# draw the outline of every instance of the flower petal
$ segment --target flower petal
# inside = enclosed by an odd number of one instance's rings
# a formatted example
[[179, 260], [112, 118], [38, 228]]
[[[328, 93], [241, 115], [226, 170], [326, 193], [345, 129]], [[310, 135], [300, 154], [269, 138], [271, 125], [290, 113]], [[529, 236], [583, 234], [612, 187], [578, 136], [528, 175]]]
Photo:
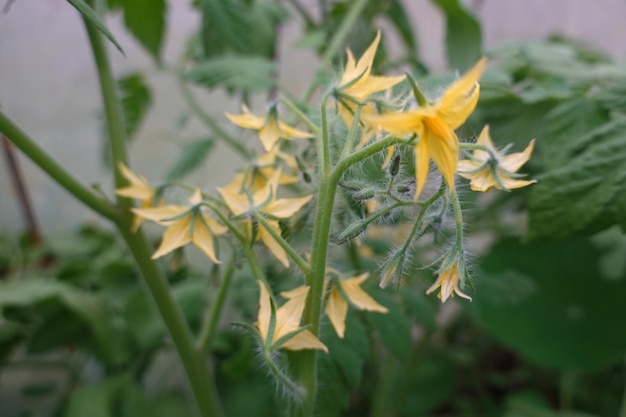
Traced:
[[328, 354], [328, 348], [312, 333], [308, 330], [303, 331], [287, 341], [281, 347], [286, 349], [295, 351], [300, 350], [315, 349], [322, 350]]
[[262, 128], [265, 122], [265, 118], [253, 115], [254, 114], [247, 113], [239, 115], [229, 114], [231, 113], [225, 113], [226, 117], [234, 124], [243, 128], [252, 129], [258, 130]]
[[250, 202], [248, 196], [242, 193], [236, 192], [233, 187], [228, 186], [223, 188], [217, 187], [217, 190], [220, 194], [224, 200], [226, 204], [232, 213], [236, 216], [238, 216], [249, 211], [251, 207], [250, 206]]
[[278, 124], [278, 128], [281, 137], [287, 138], [291, 138], [304, 139], [313, 137], [314, 135], [308, 132], [297, 129], [287, 125], [279, 120]]
[[348, 303], [338, 291], [334, 287], [330, 294], [325, 307], [325, 312], [337, 334], [339, 338], [343, 338], [345, 333], [345, 324], [348, 308]]
[[221, 263], [216, 257], [214, 246], [214, 238], [213, 236], [207, 227], [203, 222], [201, 218], [196, 218], [195, 224], [192, 237], [192, 241], [198, 248], [202, 250], [211, 261], [217, 264]]
[[[282, 247], [264, 227], [260, 224], [258, 232], [258, 237], [279, 261], [284, 266], [287, 268], [289, 267], [289, 260], [285, 251]], [[280, 228], [278, 221], [267, 220], [270, 224], [272, 228], [275, 232], [279, 234], [281, 233]]]
[[361, 287], [362, 282], [367, 279], [369, 273], [366, 273], [356, 277], [339, 281], [341, 287], [352, 304], [356, 307], [362, 310], [384, 313], [388, 312], [388, 309], [380, 304], [364, 291]]
[[529, 160], [534, 148], [535, 140], [536, 139], [532, 139], [529, 144], [524, 150], [523, 152], [515, 153], [508, 155], [504, 156], [500, 162], [500, 166], [510, 172], [516, 172], [523, 165]]
[[269, 214], [278, 218], [287, 218], [291, 216], [297, 212], [312, 199], [313, 195], [310, 195], [305, 197], [297, 198], [280, 199], [273, 201], [263, 208], [262, 207], [262, 212]]
[[167, 225], [178, 220], [167, 220], [180, 215], [189, 210], [187, 207], [181, 206], [170, 205], [156, 208], [144, 208], [132, 209], [133, 213], [142, 218], [156, 222], [163, 225]]
[[457, 137], [453, 130], [440, 118], [424, 118], [424, 132], [423, 136], [420, 140], [420, 144], [424, 138], [430, 156], [433, 160], [446, 181], [450, 189], [454, 189], [454, 175], [457, 169], [459, 147]]
[[265, 286], [262, 282], [258, 281], [260, 289], [259, 298], [259, 309], [257, 325], [261, 334], [261, 336], [264, 342], [267, 340], [267, 334], [269, 330], [269, 326], [271, 315], [271, 305], [270, 296], [268, 291]]
[[309, 286], [302, 286], [290, 291], [281, 293], [282, 296], [289, 299], [286, 303], [277, 310], [276, 315], [276, 330], [273, 341], [275, 341], [287, 334], [298, 329], [305, 306], [307, 295], [309, 290]]
[[281, 136], [282, 136], [278, 127], [274, 119], [272, 117], [265, 126], [261, 127], [259, 131], [259, 137], [262, 143], [265, 150], [270, 151], [275, 145], [278, 141]]
[[190, 230], [190, 222], [191, 216], [185, 216], [185, 217], [172, 223], [165, 231], [160, 245], [156, 252], [153, 254], [152, 259], [156, 259], [174, 250], [187, 244], [191, 241]]

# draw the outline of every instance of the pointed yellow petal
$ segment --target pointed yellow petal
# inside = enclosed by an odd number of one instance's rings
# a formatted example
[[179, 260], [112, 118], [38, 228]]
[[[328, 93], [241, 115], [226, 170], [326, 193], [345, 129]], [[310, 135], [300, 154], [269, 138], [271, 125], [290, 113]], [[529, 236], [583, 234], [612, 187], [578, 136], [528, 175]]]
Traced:
[[213, 262], [217, 264], [221, 263], [216, 257], [214, 246], [214, 238], [213, 236], [205, 224], [203, 224], [202, 219], [196, 218], [194, 230], [193, 231], [192, 240], [195, 245], [204, 252], [207, 257]]
[[494, 179], [489, 170], [485, 170], [465, 178], [471, 178], [471, 182], [470, 184], [473, 191], [485, 192], [489, 190], [493, 186], [499, 187], [498, 186]]
[[156, 222], [163, 225], [167, 225], [173, 222], [172, 220], [167, 220], [180, 215], [185, 212], [189, 210], [187, 207], [181, 206], [170, 205], [156, 208], [144, 208], [132, 209], [133, 213], [142, 218]]
[[[281, 264], [287, 268], [289, 267], [289, 260], [286, 253], [282, 247], [263, 226], [259, 225], [258, 237], [272, 253], [281, 263]], [[274, 231], [279, 234], [281, 233], [280, 228], [278, 221], [274, 221], [268, 220]]]
[[223, 188], [217, 187], [217, 190], [220, 194], [228, 207], [235, 216], [238, 216], [249, 211], [251, 207], [248, 196], [242, 193], [234, 192], [232, 188]]
[[128, 180], [131, 185], [145, 187], [149, 187], [149, 182], [143, 177], [135, 173], [127, 167], [122, 162], [118, 162], [117, 166], [120, 172], [124, 178]]
[[354, 72], [357, 76], [363, 74], [360, 81], [368, 78], [371, 72], [372, 65], [374, 60], [375, 56], [381, 37], [381, 33], [379, 30], [374, 40], [368, 47], [356, 64]]
[[261, 117], [250, 114], [234, 115], [229, 113], [225, 113], [226, 117], [234, 124], [243, 128], [252, 129], [258, 130], [262, 128], [265, 122], [265, 117]]
[[174, 250], [187, 244], [191, 241], [190, 230], [190, 220], [191, 216], [185, 216], [185, 217], [172, 223], [165, 231], [160, 245], [156, 252], [153, 254], [152, 259], [156, 259]]
[[466, 159], [458, 161], [457, 168], [457, 173], [461, 176], [465, 178], [470, 179], [477, 174], [470, 174], [466, 173], [477, 169], [483, 165], [482, 163], [471, 160]]
[[[490, 149], [495, 153], [496, 149], [493, 144], [490, 135], [489, 127], [487, 124], [482, 130], [476, 142], [477, 144], [482, 145]], [[473, 152], [474, 159], [485, 162], [489, 160], [491, 156], [488, 152], [480, 149], [478, 149]]]
[[260, 129], [259, 133], [259, 137], [262, 143], [265, 150], [268, 151], [272, 149], [278, 141], [281, 136], [282, 136], [275, 121], [272, 119], [264, 126]]
[[258, 320], [257, 325], [261, 334], [263, 341], [267, 341], [267, 334], [269, 330], [269, 326], [271, 315], [271, 311], [270, 296], [268, 291], [265, 286], [262, 282], [258, 281], [260, 289], [259, 302], [259, 307]]
[[340, 83], [338, 84], [341, 86], [346, 84], [355, 78], [359, 75], [355, 73], [356, 62], [352, 51], [348, 48], [346, 51], [347, 58], [345, 66]]
[[197, 205], [203, 202], [204, 198], [203, 200], [202, 192], [198, 189], [195, 189], [195, 190], [192, 194], [188, 199], [189, 202], [194, 205]]
[[535, 140], [533, 138], [523, 152], [515, 153], [508, 155], [504, 156], [501, 161], [500, 164], [501, 167], [511, 172], [515, 172], [523, 165], [529, 160], [534, 148]]
[[281, 137], [288, 138], [294, 138], [301, 139], [310, 138], [314, 136], [310, 133], [305, 131], [299, 130], [289, 126], [284, 123], [279, 121], [278, 126], [280, 133]]
[[296, 351], [299, 350], [315, 349], [322, 350], [328, 354], [328, 348], [314, 335], [309, 330], [305, 330], [287, 341], [280, 347], [287, 349]]
[[273, 341], [277, 340], [283, 336], [299, 328], [299, 324], [305, 307], [307, 295], [309, 290], [309, 286], [302, 286], [288, 292], [281, 293], [282, 296], [290, 299], [276, 311], [276, 330]]
[[308, 196], [299, 198], [279, 199], [272, 202], [262, 209], [263, 212], [269, 214], [278, 218], [287, 218], [291, 216], [297, 212], [306, 204], [312, 199], [313, 195]]
[[446, 181], [450, 189], [454, 189], [454, 175], [457, 169], [459, 147], [456, 135], [442, 119], [436, 118], [424, 118], [424, 134], [420, 141], [421, 144], [422, 139], [428, 139], [425, 141], [430, 156], [433, 160]]
[[379, 116], [377, 115], [372, 116], [367, 114], [361, 116], [361, 119], [366, 123], [378, 129], [382, 129], [393, 135], [401, 137], [416, 133], [422, 129], [424, 111], [413, 110], [415, 111], [412, 111], [400, 113], [387, 113]]
[[205, 213], [201, 213], [202, 219], [207, 224], [210, 229], [210, 233], [217, 235], [226, 233], [229, 229], [227, 227], [219, 223], [215, 220], [206, 214]]
[[505, 175], [501, 175], [500, 179], [502, 183], [507, 190], [515, 189], [524, 187], [537, 182], [536, 180], [519, 180], [513, 179]]
[[348, 303], [334, 287], [330, 294], [325, 307], [325, 312], [329, 319], [339, 338], [343, 338], [345, 333], [345, 324], [348, 308]]
[[439, 115], [453, 131], [463, 124], [476, 107], [478, 100], [480, 88], [478, 82], [487, 65], [487, 60], [483, 57], [464, 75], [453, 82], [445, 91], [442, 96], [435, 105], [438, 110]]
[[133, 185], [126, 187], [115, 190], [115, 194], [120, 196], [130, 198], [144, 200], [151, 200], [154, 195], [154, 190], [151, 188], [139, 185]]
[[356, 307], [362, 310], [384, 313], [388, 312], [387, 308], [381, 305], [362, 289], [360, 286], [368, 276], [368, 274], [362, 274], [362, 275], [352, 278], [340, 281], [339, 283], [352, 304]]
[[416, 187], [415, 200], [417, 200], [420, 196], [427, 179], [429, 168], [430, 163], [429, 148], [427, 142], [428, 138], [426, 136], [422, 136], [419, 141], [415, 147], [415, 163]]
[[375, 93], [386, 90], [401, 82], [405, 79], [404, 75], [400, 76], [395, 76], [391, 77], [383, 76], [371, 76], [365, 80], [357, 83], [344, 91], [344, 93], [357, 99], [364, 99]]

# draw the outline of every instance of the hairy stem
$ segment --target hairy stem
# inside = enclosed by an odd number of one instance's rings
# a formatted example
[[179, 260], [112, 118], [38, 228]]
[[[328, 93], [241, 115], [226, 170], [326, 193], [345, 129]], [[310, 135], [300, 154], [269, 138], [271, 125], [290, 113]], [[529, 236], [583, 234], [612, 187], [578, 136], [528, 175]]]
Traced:
[[217, 326], [230, 285], [234, 272], [235, 259], [233, 255], [227, 263], [221, 275], [221, 280], [213, 303], [210, 309], [209, 309], [198, 338], [199, 348], [200, 352], [207, 352], [210, 348], [215, 335], [215, 333]]

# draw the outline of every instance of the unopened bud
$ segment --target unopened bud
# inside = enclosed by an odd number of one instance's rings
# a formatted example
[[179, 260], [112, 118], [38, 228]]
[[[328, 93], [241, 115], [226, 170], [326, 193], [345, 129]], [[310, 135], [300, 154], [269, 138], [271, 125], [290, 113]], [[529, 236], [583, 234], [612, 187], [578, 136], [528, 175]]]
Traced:
[[391, 162], [391, 163], [389, 167], [389, 174], [393, 177], [394, 177], [399, 173], [400, 167], [401, 158], [400, 154], [396, 154]]
[[395, 188], [397, 192], [402, 194], [410, 192], [411, 188], [409, 185], [399, 185]]
[[370, 189], [363, 189], [353, 194], [353, 199], [359, 201], [363, 201], [371, 199], [375, 197], [376, 195], [376, 190], [374, 189], [368, 188]]
[[340, 245], [345, 243], [350, 240], [356, 237], [362, 233], [367, 229], [369, 222], [366, 220], [361, 220], [352, 224], [339, 235], [336, 240], [336, 243]]

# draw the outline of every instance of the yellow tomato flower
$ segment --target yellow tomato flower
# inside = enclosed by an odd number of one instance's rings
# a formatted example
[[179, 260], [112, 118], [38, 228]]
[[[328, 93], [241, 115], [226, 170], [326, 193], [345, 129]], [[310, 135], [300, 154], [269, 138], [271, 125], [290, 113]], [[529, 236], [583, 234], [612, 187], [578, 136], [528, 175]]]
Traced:
[[[253, 209], [257, 210], [268, 217], [268, 222], [273, 230], [279, 234], [281, 233], [278, 219], [286, 219], [292, 216], [296, 213], [306, 204], [312, 199], [312, 195], [296, 198], [277, 198], [278, 185], [281, 175], [281, 171], [279, 168], [268, 182], [265, 187], [258, 190], [252, 190], [242, 189], [240, 184], [232, 183], [223, 188], [217, 188], [228, 207], [234, 216], [241, 216], [247, 213], [251, 213]], [[284, 266], [289, 267], [289, 262], [288, 257], [284, 250], [261, 224], [259, 227], [257, 239], [260, 239]]]
[[172, 205], [156, 208], [133, 209], [134, 213], [142, 218], [150, 220], [167, 227], [158, 250], [153, 254], [152, 259], [158, 258], [182, 246], [192, 243], [200, 249], [215, 263], [220, 263], [215, 254], [214, 245], [214, 235], [224, 234], [228, 229], [203, 212], [198, 205], [202, 202], [202, 195], [198, 189], [189, 199], [192, 207]]
[[426, 294], [430, 294], [439, 288], [441, 289], [438, 295], [442, 303], [455, 294], [456, 294], [460, 297], [467, 299], [471, 301], [473, 299], [464, 293], [459, 288], [459, 284], [460, 278], [458, 260], [455, 260], [449, 267], [439, 272], [439, 277], [435, 282], [426, 292]]
[[[269, 337], [271, 337], [271, 344], [276, 343], [279, 339], [300, 328], [300, 322], [305, 308], [307, 295], [309, 290], [309, 286], [302, 286], [286, 292], [282, 292], [281, 296], [289, 300], [280, 307], [276, 309], [274, 334], [268, 336], [272, 311], [271, 306], [271, 300], [268, 291], [263, 283], [259, 282], [260, 291], [259, 310], [257, 326], [261, 335], [263, 342], [267, 343]], [[275, 346], [276, 349], [283, 348], [291, 350], [318, 349], [328, 352], [327, 347], [312, 333], [308, 330], [304, 330], [281, 344], [280, 346]]]
[[274, 108], [266, 116], [257, 116], [251, 113], [245, 104], [242, 108], [243, 114], [237, 115], [226, 113], [225, 114], [230, 121], [236, 125], [244, 128], [258, 130], [260, 139], [266, 151], [270, 151], [276, 144], [280, 138], [291, 139], [304, 139], [313, 137], [314, 136], [310, 133], [296, 129], [287, 125], [278, 118], [277, 112]]
[[[118, 168], [122, 175], [131, 185], [116, 190], [115, 193], [120, 196], [140, 200], [140, 208], [148, 208], [155, 207], [154, 203], [156, 191], [145, 178], [133, 172], [121, 162], [118, 162]], [[131, 231], [136, 232], [143, 221], [142, 217], [135, 216], [132, 224]]]
[[[360, 58], [356, 61], [351, 50], [347, 49], [347, 59], [344, 70], [339, 83], [338, 89], [342, 95], [348, 96], [358, 101], [362, 101], [372, 94], [382, 91], [387, 90], [405, 79], [405, 75], [392, 77], [371, 75], [371, 71], [376, 53], [381, 37], [380, 31], [378, 31], [376, 37]], [[357, 106], [357, 104], [349, 100], [340, 100], [339, 111], [344, 122], [348, 128], [351, 126]], [[364, 106], [361, 110], [361, 118], [366, 115], [374, 116], [375, 112], [374, 106], [371, 103]], [[376, 131], [366, 126], [361, 142], [368, 140], [374, 135]]]
[[361, 287], [362, 283], [368, 278], [369, 273], [365, 273], [358, 276], [338, 281], [338, 284], [333, 287], [329, 295], [325, 308], [325, 312], [337, 334], [342, 339], [345, 333], [345, 323], [349, 302], [360, 310], [373, 311], [381, 313], [387, 313], [388, 309], [380, 304], [364, 291]]
[[[276, 172], [279, 161], [283, 161], [284, 165], [290, 169], [294, 174], [297, 169], [297, 163], [294, 157], [281, 152], [278, 147], [274, 147], [273, 149], [259, 156], [254, 163], [243, 172], [236, 174], [235, 179], [224, 188], [233, 189], [239, 189], [241, 193], [245, 188], [254, 192], [264, 188]], [[292, 184], [298, 181], [297, 175], [290, 175], [281, 171], [278, 181], [278, 185]]]
[[351, 50], [347, 48], [347, 60], [338, 88], [341, 93], [354, 98], [360, 101], [377, 92], [387, 90], [405, 79], [405, 75], [392, 77], [380, 76], [372, 76], [371, 71], [377, 48], [381, 38], [381, 34], [379, 30], [376, 37], [357, 62]]
[[396, 136], [417, 135], [419, 140], [415, 147], [416, 179], [416, 199], [420, 196], [427, 178], [430, 158], [434, 161], [450, 188], [454, 189], [454, 177], [457, 167], [459, 147], [458, 139], [454, 131], [463, 124], [475, 108], [478, 101], [480, 88], [478, 82], [486, 66], [486, 59], [482, 58], [464, 75], [453, 82], [434, 103], [407, 112], [389, 113], [378, 116], [366, 118], [367, 122], [379, 127]]
[[534, 148], [535, 139], [531, 140], [529, 144], [523, 152], [515, 153], [508, 155], [501, 155], [492, 143], [489, 132], [489, 127], [485, 126], [479, 136], [476, 144], [485, 146], [488, 150], [476, 149], [470, 159], [460, 160], [457, 169], [460, 176], [471, 180], [470, 184], [472, 190], [484, 192], [490, 189], [492, 186], [501, 190], [509, 190], [524, 187], [536, 182], [536, 180], [520, 180], [515, 178], [522, 175], [515, 174], [518, 169], [528, 161]]

